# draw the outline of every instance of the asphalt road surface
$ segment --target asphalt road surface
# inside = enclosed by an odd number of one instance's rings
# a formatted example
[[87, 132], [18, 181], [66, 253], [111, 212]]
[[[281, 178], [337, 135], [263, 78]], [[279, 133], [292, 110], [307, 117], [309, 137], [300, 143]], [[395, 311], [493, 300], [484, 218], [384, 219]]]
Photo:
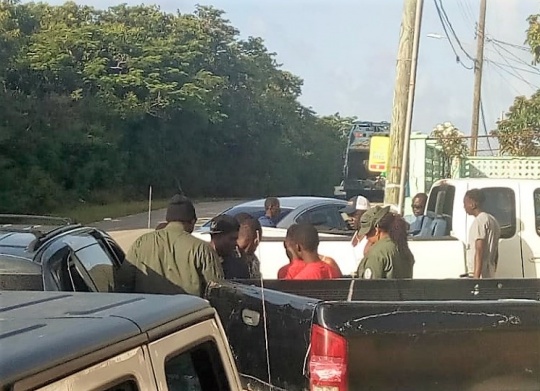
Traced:
[[[148, 228], [148, 212], [138, 214], [112, 219], [108, 219], [91, 224], [92, 225], [108, 232], [119, 231], [142, 229]], [[230, 207], [243, 202], [243, 200], [222, 200], [220, 201], [213, 201], [195, 202], [196, 211], [198, 218], [197, 225], [200, 226], [224, 210]], [[161, 209], [159, 210], [153, 210], [151, 214], [150, 224], [150, 228], [155, 228], [159, 222], [164, 221], [166, 209]]]

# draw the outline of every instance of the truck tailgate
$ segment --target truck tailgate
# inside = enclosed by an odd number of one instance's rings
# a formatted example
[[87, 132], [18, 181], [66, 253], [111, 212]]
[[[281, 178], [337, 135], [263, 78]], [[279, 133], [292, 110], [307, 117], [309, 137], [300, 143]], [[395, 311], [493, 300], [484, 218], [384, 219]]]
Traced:
[[[271, 383], [274, 390], [285, 390], [290, 391], [307, 390], [308, 382], [303, 370], [310, 341], [311, 328], [317, 300], [265, 289], [265, 307], [267, 318], [268, 347], [266, 344], [261, 289], [253, 286], [224, 282], [210, 284], [207, 293], [207, 298], [219, 314], [241, 377], [245, 387], [251, 390], [266, 390]], [[270, 364], [268, 365], [266, 351], [267, 346]]]
[[497, 385], [508, 381], [517, 390], [540, 389], [540, 305], [538, 301], [500, 301], [378, 302], [325, 302], [318, 305], [316, 319], [318, 324], [345, 337], [348, 345], [348, 378], [349, 390], [452, 390], [498, 390]]

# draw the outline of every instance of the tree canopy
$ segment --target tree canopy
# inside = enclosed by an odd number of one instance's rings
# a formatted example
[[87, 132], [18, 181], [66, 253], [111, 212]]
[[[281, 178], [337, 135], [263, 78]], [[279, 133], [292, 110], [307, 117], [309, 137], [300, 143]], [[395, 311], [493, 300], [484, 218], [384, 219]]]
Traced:
[[[540, 156], [540, 90], [537, 91], [529, 98], [522, 96], [516, 97], [513, 104], [506, 114], [506, 118], [498, 122], [498, 128], [494, 133], [498, 138], [502, 154], [517, 156]], [[527, 33], [526, 43], [530, 46], [533, 57], [533, 64], [537, 65], [540, 61], [540, 14], [536, 15], [532, 15], [528, 18], [529, 26]]]
[[327, 194], [340, 177], [344, 119], [337, 115], [322, 118], [298, 102], [303, 80], [281, 68], [261, 38], [240, 39], [238, 30], [231, 25], [221, 10], [200, 6], [191, 14], [167, 13], [154, 6], [116, 6], [103, 10], [68, 2], [60, 6], [2, 1], [0, 9], [0, 212], [45, 212], [81, 199], [94, 202], [142, 198], [151, 184], [158, 196], [169, 196], [181, 186], [188, 196], [254, 196], [296, 194]]

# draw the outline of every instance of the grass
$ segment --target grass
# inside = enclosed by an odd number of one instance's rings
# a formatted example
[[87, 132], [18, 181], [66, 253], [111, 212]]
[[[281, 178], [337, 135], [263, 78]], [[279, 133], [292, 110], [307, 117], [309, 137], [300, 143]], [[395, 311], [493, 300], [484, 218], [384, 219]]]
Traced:
[[[57, 216], [68, 217], [82, 224], [86, 224], [103, 220], [105, 218], [114, 218], [121, 217], [144, 212], [148, 210], [148, 201], [129, 201], [127, 202], [115, 202], [103, 205], [89, 204], [83, 204], [73, 208], [55, 211], [52, 214]], [[168, 205], [168, 199], [164, 199], [162, 200], [153, 200], [152, 205], [152, 210], [164, 208]]]
[[[143, 201], [114, 202], [107, 204], [82, 204], [73, 208], [57, 210], [50, 214], [55, 216], [68, 217], [81, 224], [87, 224], [103, 220], [105, 218], [116, 218], [146, 212], [148, 209], [148, 200]], [[169, 199], [152, 200], [152, 210], [166, 208], [169, 201]], [[202, 202], [227, 200], [231, 198], [200, 198], [194, 200], [195, 204]]]

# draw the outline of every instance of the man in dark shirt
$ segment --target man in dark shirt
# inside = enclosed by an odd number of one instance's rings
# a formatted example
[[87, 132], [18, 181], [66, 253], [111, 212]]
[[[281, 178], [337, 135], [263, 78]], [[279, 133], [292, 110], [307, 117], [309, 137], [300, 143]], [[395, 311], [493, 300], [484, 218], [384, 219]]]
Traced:
[[222, 259], [222, 265], [225, 279], [249, 279], [250, 275], [248, 266], [238, 254], [236, 251], [240, 225], [236, 219], [227, 215], [220, 215], [213, 219], [210, 226], [211, 245]]
[[276, 227], [277, 220], [281, 212], [279, 199], [275, 197], [268, 197], [265, 201], [265, 215], [260, 217], [259, 221], [262, 227]]

